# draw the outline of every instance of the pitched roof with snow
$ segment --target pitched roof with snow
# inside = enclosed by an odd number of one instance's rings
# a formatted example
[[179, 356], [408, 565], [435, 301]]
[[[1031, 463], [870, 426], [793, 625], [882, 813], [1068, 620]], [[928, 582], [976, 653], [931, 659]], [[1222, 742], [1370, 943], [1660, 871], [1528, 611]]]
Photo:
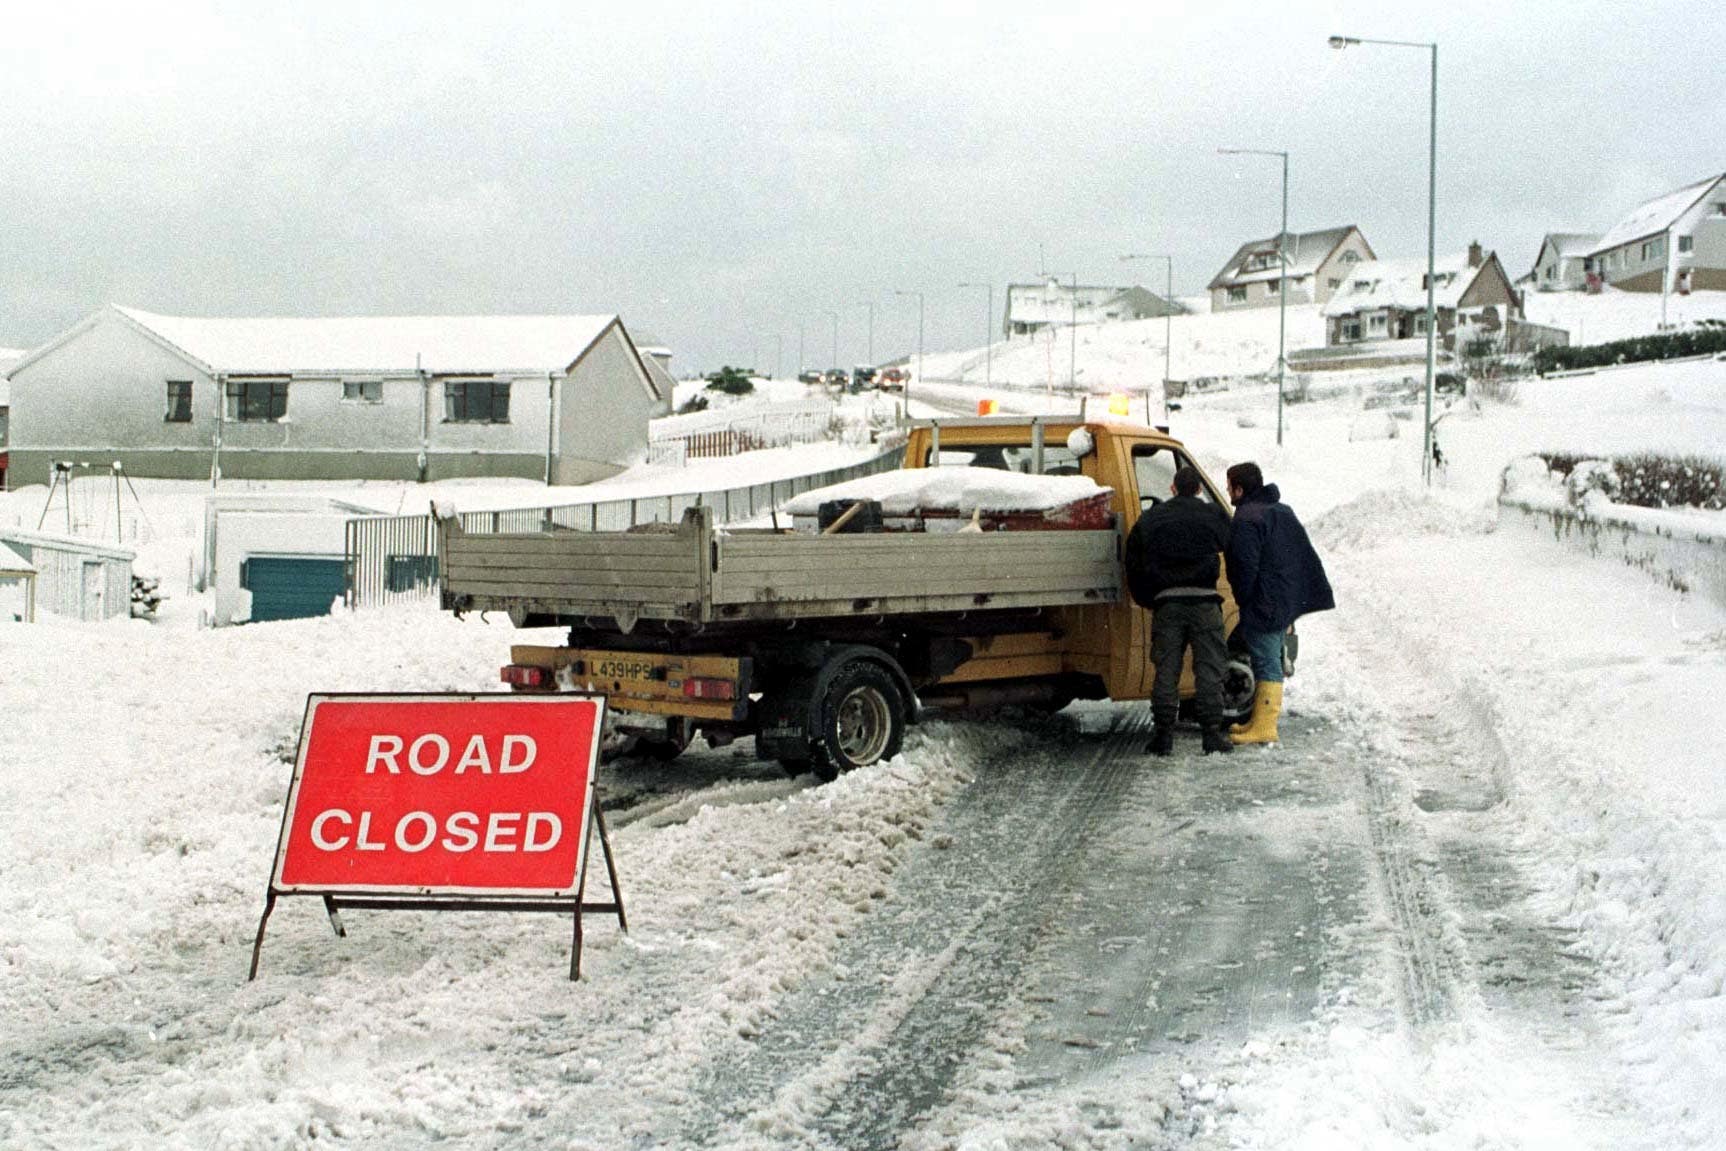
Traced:
[[1585, 256], [1591, 253], [1600, 240], [1600, 233], [1549, 233], [1543, 240], [1542, 248], [1551, 243], [1559, 258], [1571, 258]]
[[[1426, 262], [1423, 258], [1385, 261], [1368, 261], [1355, 264], [1346, 279], [1322, 310], [1326, 317], [1346, 315], [1365, 309], [1394, 308], [1423, 311], [1426, 306]], [[1479, 267], [1471, 267], [1466, 250], [1434, 261], [1435, 278], [1434, 305], [1438, 308], [1454, 308], [1484, 267], [1491, 263], [1490, 254]]]
[[[1286, 244], [1290, 277], [1314, 274], [1318, 268], [1355, 227], [1351, 225], [1301, 234], [1288, 234]], [[1281, 234], [1264, 239], [1251, 241], [1241, 245], [1207, 287], [1212, 290], [1230, 285], [1276, 279], [1279, 273], [1275, 265], [1252, 272], [1243, 272], [1242, 268], [1250, 255], [1267, 254], [1275, 256]]]
[[1663, 232], [1669, 228], [1717, 184], [1726, 178], [1726, 173], [1713, 176], [1647, 201], [1637, 207], [1619, 221], [1601, 237], [1588, 254], [1597, 254]]
[[423, 370], [429, 373], [564, 372], [619, 317], [605, 315], [344, 317], [302, 318], [213, 318], [162, 316], [114, 304], [119, 314], [216, 373], [379, 373]]

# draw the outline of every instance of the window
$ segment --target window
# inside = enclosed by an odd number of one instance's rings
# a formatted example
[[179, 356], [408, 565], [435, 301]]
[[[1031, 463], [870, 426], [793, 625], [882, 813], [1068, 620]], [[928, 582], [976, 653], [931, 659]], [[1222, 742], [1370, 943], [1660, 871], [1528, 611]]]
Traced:
[[350, 402], [381, 403], [382, 398], [382, 380], [343, 380], [343, 400]]
[[469, 381], [447, 381], [445, 385], [445, 421], [471, 423], [509, 423], [509, 381], [473, 380]]
[[1421, 312], [1414, 317], [1414, 333], [1419, 336], [1424, 336], [1427, 331], [1427, 313]]
[[1342, 263], [1349, 264], [1355, 263], [1360, 261], [1361, 257], [1357, 252], [1350, 250], [1346, 250], [1338, 257]]
[[1340, 286], [1341, 281], [1337, 278], [1329, 278], [1327, 281], [1327, 285], [1329, 289], [1334, 290]]
[[[1028, 445], [969, 445], [964, 447], [943, 448], [935, 458], [925, 457], [925, 466], [950, 467], [956, 466], [985, 468], [1033, 474], [1033, 448]], [[1079, 458], [1062, 444], [1046, 443], [1043, 452], [1043, 475], [1082, 475]]]
[[1726, 201], [1719, 202], [1714, 205], [1715, 210], [1714, 215], [1726, 216]]
[[[1172, 449], [1143, 446], [1133, 449], [1133, 463], [1141, 511], [1169, 498], [1175, 472], [1190, 461]], [[1206, 485], [1201, 483], [1198, 497], [1208, 502], [1216, 498]]]
[[241, 422], [273, 422], [285, 418], [287, 405], [288, 380], [230, 379], [226, 386], [226, 411], [228, 419]]
[[1228, 302], [1233, 303], [1245, 302], [1247, 297], [1247, 289], [1244, 286], [1240, 287], [1232, 287], [1228, 289]]
[[1693, 252], [1693, 236], [1686, 235], [1678, 237], [1678, 247], [1677, 249], [1680, 254], [1687, 254]]
[[192, 380], [168, 380], [166, 384], [166, 403], [165, 422], [190, 422], [192, 418]]
[[1343, 321], [1341, 327], [1343, 341], [1359, 341], [1362, 337], [1362, 331], [1359, 319], [1351, 317]]
[[1375, 333], [1386, 331], [1387, 317], [1383, 314], [1374, 314], [1369, 317], [1369, 329]]

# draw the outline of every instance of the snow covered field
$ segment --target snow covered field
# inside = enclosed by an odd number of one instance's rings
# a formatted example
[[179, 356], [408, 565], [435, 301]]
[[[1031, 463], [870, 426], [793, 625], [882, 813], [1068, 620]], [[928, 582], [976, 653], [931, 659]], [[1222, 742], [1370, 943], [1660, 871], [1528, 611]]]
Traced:
[[[583, 983], [566, 983], [568, 923], [547, 917], [355, 913], [338, 941], [312, 900], [277, 909], [257, 983], [244, 980], [307, 691], [491, 690], [509, 644], [549, 637], [421, 608], [200, 632], [185, 620], [0, 627], [0, 1147], [66, 1147], [793, 1147], [1705, 1148], [1719, 1146], [1726, 1119], [1718, 1069], [1726, 1060], [1726, 752], [1712, 702], [1726, 694], [1726, 609], [1500, 523], [1493, 503], [1503, 465], [1530, 450], [1720, 452], [1726, 443], [1726, 363], [1712, 361], [1522, 384], [1515, 405], [1458, 406], [1438, 427], [1448, 464], [1431, 495], [1420, 490], [1418, 415], [1362, 437], [1362, 393], [1287, 407], [1285, 445], [1274, 446], [1274, 393], [1251, 389], [1189, 400], [1173, 426], [1210, 470], [1254, 457], [1312, 529], [1337, 587], [1339, 611], [1305, 622], [1284, 745], [1158, 767], [1141, 757], [1143, 708], [1081, 704], [1054, 722], [937, 723], [917, 729], [898, 758], [818, 787], [748, 759], [749, 747], [695, 751], [671, 766], [623, 760], [601, 771], [633, 930], [590, 922]], [[1099, 376], [1162, 356], [1123, 330], [1119, 357], [1080, 363]], [[1256, 371], [1266, 316], [1216, 360]], [[162, 539], [178, 539], [201, 491], [166, 498]], [[940, 1070], [894, 1061], [932, 1027]], [[41, 489], [0, 497], [0, 523], [38, 511]], [[1238, 914], [1243, 936], [1182, 927]], [[463, 506], [515, 494], [474, 485]]]

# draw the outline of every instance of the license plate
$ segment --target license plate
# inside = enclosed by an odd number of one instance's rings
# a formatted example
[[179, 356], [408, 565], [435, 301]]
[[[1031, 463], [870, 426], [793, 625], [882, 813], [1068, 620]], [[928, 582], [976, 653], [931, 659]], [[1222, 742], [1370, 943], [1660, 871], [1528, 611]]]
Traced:
[[661, 678], [657, 665], [650, 661], [622, 660], [608, 659], [595, 661], [592, 666], [592, 673], [596, 678], [620, 680], [624, 679], [651, 681]]

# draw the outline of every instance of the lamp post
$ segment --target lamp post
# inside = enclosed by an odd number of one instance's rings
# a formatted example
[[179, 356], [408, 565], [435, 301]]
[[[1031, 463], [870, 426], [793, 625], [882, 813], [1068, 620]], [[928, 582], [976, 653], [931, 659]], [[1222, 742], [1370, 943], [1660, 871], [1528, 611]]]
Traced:
[[782, 363], [783, 341], [782, 334], [775, 333], [774, 338], [775, 344], [774, 379], [780, 379]]
[[[1163, 376], [1165, 407], [1167, 403], [1168, 387], [1171, 375], [1170, 366], [1171, 361], [1173, 300], [1172, 291], [1172, 254], [1149, 254], [1129, 253], [1119, 257], [1121, 261], [1161, 259], [1166, 262], [1165, 305], [1165, 360]], [[1149, 392], [1147, 388], [1146, 407], [1147, 424], [1151, 422]]]
[[987, 291], [987, 297], [985, 323], [985, 387], [992, 386], [992, 336], [993, 294], [992, 283], [962, 282], [957, 286], [964, 288], [984, 287]]
[[1435, 257], [1436, 209], [1436, 136], [1438, 68], [1438, 45], [1434, 42], [1413, 42], [1332, 35], [1328, 41], [1333, 49], [1341, 50], [1351, 45], [1370, 44], [1428, 49], [1430, 54], [1429, 152], [1429, 174], [1427, 296], [1426, 323], [1427, 344], [1422, 474], [1426, 484], [1431, 485], [1433, 468], [1433, 416], [1436, 355]]
[[805, 369], [805, 326], [804, 322], [800, 321], [798, 327], [799, 336], [798, 345], [798, 375], [801, 376]]
[[856, 302], [858, 306], [865, 306], [868, 310], [868, 323], [867, 362], [870, 367], [874, 367], [873, 344], [874, 302], [870, 300]]
[[[925, 300], [923, 291], [909, 290], [895, 290], [895, 296], [916, 296], [918, 303], [917, 371], [917, 379], [920, 385], [923, 366], [924, 328], [924, 308]], [[910, 399], [910, 384], [907, 382], [904, 392], [905, 405], [908, 414]]]
[[833, 371], [838, 371], [838, 336], [839, 314], [838, 310], [829, 310], [828, 314], [832, 319], [832, 367]]
[[1282, 165], [1282, 221], [1277, 244], [1279, 295], [1279, 340], [1277, 366], [1277, 419], [1276, 442], [1279, 447], [1283, 444], [1283, 421], [1286, 333], [1286, 298], [1288, 274], [1288, 257], [1286, 251], [1288, 232], [1287, 212], [1288, 196], [1288, 151], [1254, 149], [1220, 148], [1218, 153], [1229, 155], [1255, 155], [1280, 157]]

